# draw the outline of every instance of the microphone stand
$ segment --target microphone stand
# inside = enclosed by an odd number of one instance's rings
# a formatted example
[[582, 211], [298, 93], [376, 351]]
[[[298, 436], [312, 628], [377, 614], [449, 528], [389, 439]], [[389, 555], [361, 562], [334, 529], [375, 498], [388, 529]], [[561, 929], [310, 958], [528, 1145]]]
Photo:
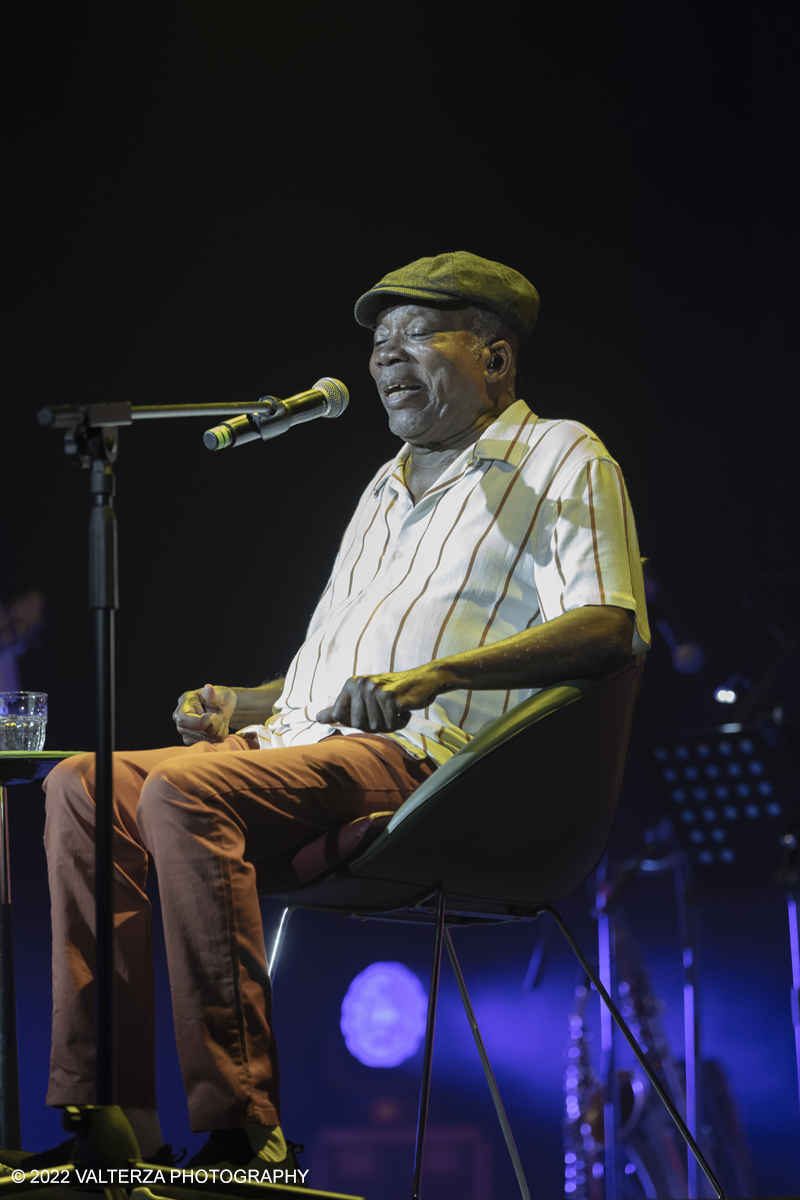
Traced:
[[94, 616], [96, 711], [97, 721], [96, 762], [95, 894], [96, 912], [95, 1012], [96, 1092], [95, 1106], [81, 1106], [86, 1119], [73, 1115], [73, 1127], [105, 1138], [106, 1148], [94, 1146], [93, 1160], [107, 1166], [125, 1166], [130, 1159], [141, 1157], [135, 1139], [120, 1110], [114, 1114], [102, 1113], [116, 1104], [114, 1044], [113, 775], [113, 758], [115, 735], [115, 613], [118, 607], [118, 564], [116, 515], [113, 505], [116, 488], [114, 468], [118, 453], [120, 427], [141, 419], [229, 415], [258, 411], [259, 403], [219, 405], [210, 404], [133, 407], [126, 403], [47, 407], [38, 413], [39, 425], [64, 431], [66, 455], [90, 471], [89, 572], [89, 604]]

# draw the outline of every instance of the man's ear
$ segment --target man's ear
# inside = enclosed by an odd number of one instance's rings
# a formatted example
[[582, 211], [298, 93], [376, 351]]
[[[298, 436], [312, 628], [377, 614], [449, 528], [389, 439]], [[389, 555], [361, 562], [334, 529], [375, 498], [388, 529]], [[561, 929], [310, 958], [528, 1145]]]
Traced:
[[487, 384], [503, 384], [503, 390], [507, 389], [514, 382], [513, 352], [509, 343], [503, 340], [493, 342], [485, 348], [488, 354], [485, 369]]

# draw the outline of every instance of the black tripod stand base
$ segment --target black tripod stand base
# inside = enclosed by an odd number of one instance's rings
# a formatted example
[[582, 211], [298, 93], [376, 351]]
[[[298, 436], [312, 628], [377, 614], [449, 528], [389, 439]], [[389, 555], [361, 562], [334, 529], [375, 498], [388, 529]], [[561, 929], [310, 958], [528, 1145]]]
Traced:
[[[154, 1184], [149, 1186], [147, 1200], [185, 1200], [197, 1200], [198, 1196], [207, 1195], [210, 1200], [242, 1200], [246, 1197], [264, 1196], [264, 1200], [365, 1200], [365, 1198], [345, 1194], [289, 1185], [260, 1183], [240, 1184], [222, 1184], [215, 1188], [209, 1185], [181, 1186], [160, 1185]], [[141, 1200], [134, 1192], [133, 1200]], [[376, 1196], [373, 1200], [382, 1200]]]
[[[195, 1170], [145, 1163], [135, 1137], [121, 1106], [86, 1105], [67, 1107], [64, 1111], [64, 1129], [76, 1135], [72, 1147], [73, 1161], [49, 1168], [25, 1171], [24, 1161], [16, 1171], [6, 1168], [7, 1173], [0, 1178], [0, 1198], [21, 1195], [27, 1196], [41, 1184], [51, 1189], [54, 1183], [60, 1184], [59, 1195], [104, 1191], [109, 1200], [125, 1200], [129, 1194], [136, 1200], [194, 1200], [203, 1193], [218, 1200], [262, 1196], [275, 1200], [360, 1200], [364, 1198], [313, 1189], [288, 1183], [246, 1182], [247, 1168], [199, 1168]], [[264, 1162], [259, 1174], [270, 1173], [270, 1163]]]
[[73, 1151], [75, 1166], [85, 1170], [121, 1169], [129, 1167], [131, 1161], [141, 1159], [141, 1153], [136, 1137], [121, 1107], [117, 1106], [84, 1105], [80, 1106], [68, 1106], [64, 1111], [63, 1124], [65, 1131], [76, 1134]]
[[362, 1197], [289, 1185], [261, 1183], [231, 1183], [216, 1187], [204, 1184], [192, 1186], [173, 1186], [156, 1182], [159, 1177], [169, 1178], [171, 1174], [182, 1175], [182, 1169], [149, 1166], [144, 1163], [131, 1161], [126, 1169], [93, 1171], [70, 1164], [26, 1173], [22, 1179], [0, 1178], [0, 1196], [7, 1200], [17, 1196], [30, 1196], [40, 1191], [52, 1195], [52, 1185], [57, 1182], [60, 1186], [58, 1195], [69, 1197], [78, 1193], [82, 1196], [102, 1191], [113, 1200], [155, 1200], [195, 1200], [204, 1195], [210, 1200], [242, 1200], [259, 1196], [267, 1200], [366, 1200]]

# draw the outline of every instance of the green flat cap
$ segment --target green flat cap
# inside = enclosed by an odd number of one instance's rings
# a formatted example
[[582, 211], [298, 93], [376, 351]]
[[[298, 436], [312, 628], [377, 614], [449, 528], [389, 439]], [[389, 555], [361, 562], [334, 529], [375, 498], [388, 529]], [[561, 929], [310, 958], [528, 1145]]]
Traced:
[[388, 274], [358, 300], [354, 311], [357, 322], [366, 327], [375, 327], [379, 313], [396, 299], [425, 302], [459, 301], [463, 303], [485, 305], [503, 318], [517, 335], [521, 344], [530, 336], [538, 317], [539, 299], [537, 291], [525, 277], [513, 269], [464, 251], [460, 251], [420, 259]]

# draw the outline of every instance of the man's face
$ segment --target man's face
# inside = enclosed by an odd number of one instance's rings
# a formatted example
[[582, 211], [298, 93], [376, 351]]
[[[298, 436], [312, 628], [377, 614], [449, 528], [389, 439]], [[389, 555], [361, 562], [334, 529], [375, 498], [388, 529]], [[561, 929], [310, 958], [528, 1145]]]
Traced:
[[446, 310], [415, 304], [396, 304], [382, 311], [375, 331], [370, 369], [387, 412], [391, 431], [413, 445], [433, 449], [457, 445], [464, 435], [494, 418], [502, 407], [488, 395], [485, 370], [488, 351], [477, 359], [474, 352], [475, 336], [470, 330], [472, 313], [470, 309]]

